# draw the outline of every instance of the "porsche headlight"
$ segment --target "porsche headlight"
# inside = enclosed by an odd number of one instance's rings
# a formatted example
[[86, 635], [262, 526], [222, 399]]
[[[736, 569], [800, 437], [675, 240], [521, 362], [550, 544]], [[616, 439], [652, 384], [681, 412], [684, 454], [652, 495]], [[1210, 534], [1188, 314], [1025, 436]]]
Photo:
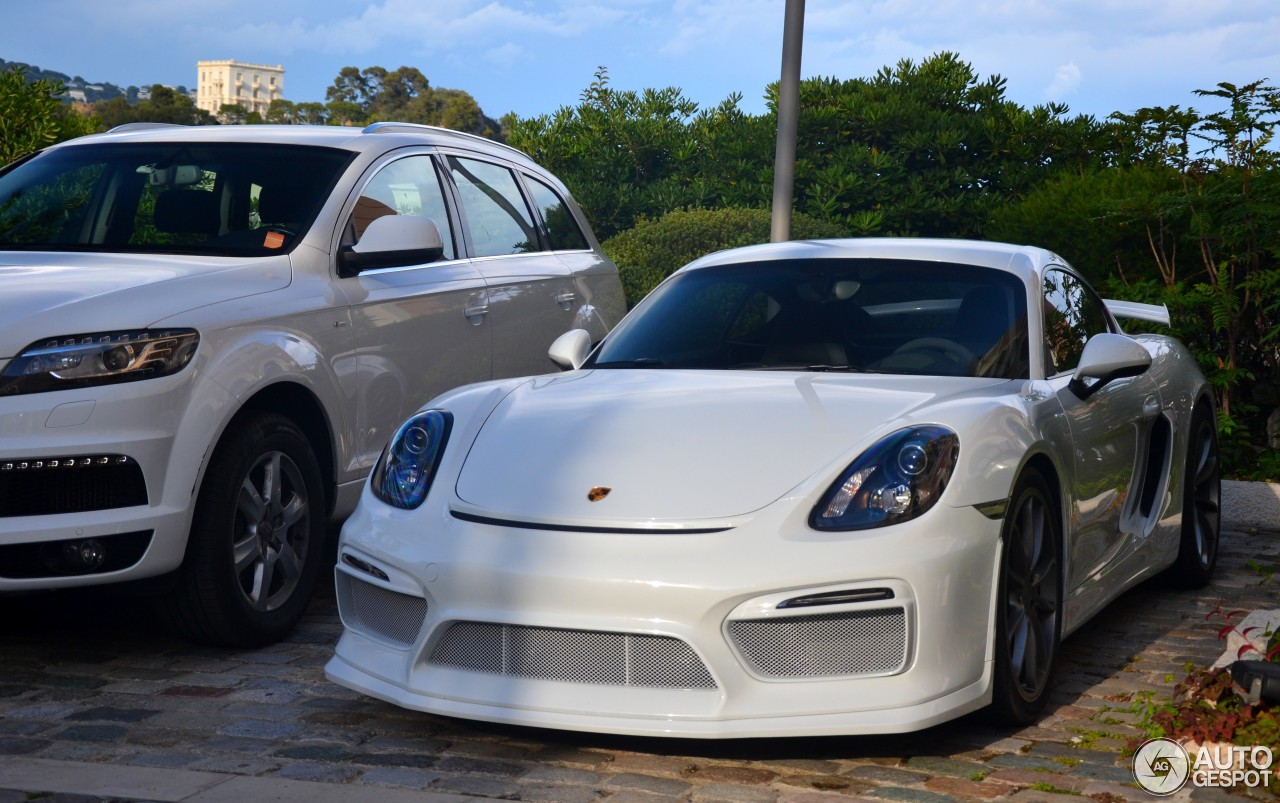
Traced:
[[921, 426], [898, 431], [882, 438], [853, 462], [822, 497], [810, 517], [810, 525], [818, 530], [849, 530], [866, 529], [898, 523], [920, 516], [934, 505], [941, 495], [953, 473], [959, 451], [958, 438], [954, 432], [939, 426]]
[[421, 505], [428, 493], [449, 436], [452, 424], [452, 414], [441, 410], [429, 410], [412, 416], [400, 426], [384, 451], [371, 477], [371, 488], [377, 498], [389, 505], [403, 509], [414, 509]]
[[193, 329], [168, 329], [106, 332], [53, 338], [27, 347], [7, 365], [0, 375], [0, 395], [26, 394], [133, 381], [163, 376], [178, 372], [191, 361], [199, 341], [199, 334]]

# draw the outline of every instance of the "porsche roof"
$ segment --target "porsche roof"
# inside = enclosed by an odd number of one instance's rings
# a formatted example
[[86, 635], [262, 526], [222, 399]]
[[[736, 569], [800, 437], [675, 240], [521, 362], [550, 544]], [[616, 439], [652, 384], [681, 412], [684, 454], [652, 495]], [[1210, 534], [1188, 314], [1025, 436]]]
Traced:
[[904, 238], [854, 238], [844, 239], [791, 241], [750, 246], [716, 252], [690, 263], [683, 270], [693, 270], [721, 265], [780, 260], [858, 258], [881, 258], [962, 263], [994, 268], [1013, 272], [1025, 277], [1049, 264], [1067, 265], [1061, 257], [1046, 249], [994, 242], [952, 239]]

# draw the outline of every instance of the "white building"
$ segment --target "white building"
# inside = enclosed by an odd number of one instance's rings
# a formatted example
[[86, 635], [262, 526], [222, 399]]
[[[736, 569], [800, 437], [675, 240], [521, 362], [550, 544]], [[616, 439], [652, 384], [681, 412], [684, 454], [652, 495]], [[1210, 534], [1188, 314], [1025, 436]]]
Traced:
[[265, 115], [271, 100], [283, 98], [283, 83], [284, 69], [282, 65], [270, 66], [230, 60], [198, 60], [197, 106], [217, 116], [223, 105], [241, 105], [247, 112], [254, 111]]

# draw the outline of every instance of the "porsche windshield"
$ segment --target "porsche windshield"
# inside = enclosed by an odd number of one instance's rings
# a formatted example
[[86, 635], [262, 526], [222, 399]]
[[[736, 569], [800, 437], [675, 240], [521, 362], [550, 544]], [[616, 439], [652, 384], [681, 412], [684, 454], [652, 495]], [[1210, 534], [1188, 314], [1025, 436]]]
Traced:
[[652, 293], [606, 341], [585, 367], [616, 368], [624, 367], [828, 371], [1011, 378], [1029, 377], [1026, 293], [1017, 276], [1002, 271], [963, 264], [863, 258], [755, 262], [693, 270], [681, 274]]
[[0, 175], [0, 249], [253, 256], [276, 254], [289, 250], [304, 235], [353, 154], [330, 148], [244, 143], [208, 143], [86, 144], [54, 148], [13, 166]]

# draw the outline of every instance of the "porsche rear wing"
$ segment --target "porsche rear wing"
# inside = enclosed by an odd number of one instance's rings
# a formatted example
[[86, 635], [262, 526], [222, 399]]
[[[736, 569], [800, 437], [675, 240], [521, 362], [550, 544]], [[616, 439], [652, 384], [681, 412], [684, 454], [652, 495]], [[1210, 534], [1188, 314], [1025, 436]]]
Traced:
[[1141, 320], [1154, 322], [1167, 326], [1171, 326], [1170, 318], [1167, 306], [1162, 304], [1158, 305], [1108, 299], [1104, 299], [1104, 304], [1114, 317], [1120, 318]]

